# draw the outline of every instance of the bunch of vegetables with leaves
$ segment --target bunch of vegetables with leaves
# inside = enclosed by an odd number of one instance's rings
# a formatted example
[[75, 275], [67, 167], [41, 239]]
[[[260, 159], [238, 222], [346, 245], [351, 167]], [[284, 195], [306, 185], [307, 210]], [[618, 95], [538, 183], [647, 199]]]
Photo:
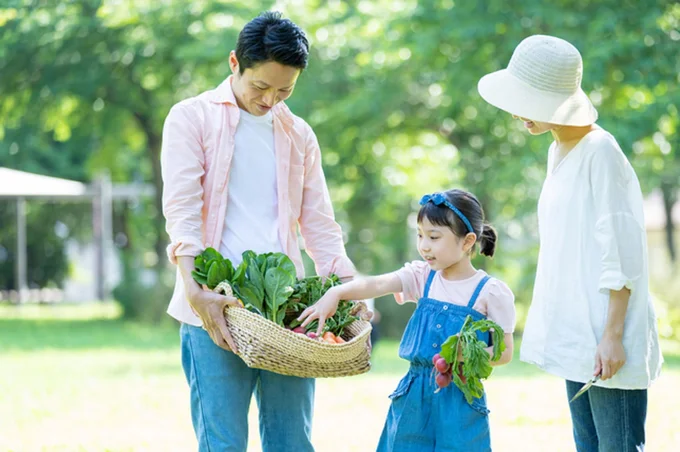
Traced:
[[[315, 339], [318, 323], [308, 325], [307, 329], [302, 328], [297, 318], [302, 311], [316, 302], [332, 287], [341, 283], [336, 274], [326, 278], [315, 276], [297, 280], [295, 266], [284, 253], [271, 253], [257, 254], [252, 251], [244, 251], [242, 263], [235, 268], [229, 259], [223, 258], [219, 252], [213, 248], [208, 248], [195, 258], [193, 276], [194, 280], [214, 291], [240, 299], [245, 308], [294, 331]], [[361, 306], [349, 301], [341, 302], [335, 315], [327, 320], [321, 339], [331, 343], [340, 343], [345, 342], [341, 337], [346, 327], [366, 312], [365, 305]]]
[[285, 316], [285, 308], [283, 308], [293, 291], [293, 286], [296, 281], [296, 269], [291, 260], [284, 253], [271, 253], [257, 254], [250, 250], [243, 253], [241, 264], [235, 268], [229, 259], [223, 258], [219, 252], [213, 248], [208, 248], [196, 258], [194, 262], [195, 269], [191, 274], [199, 284], [204, 284], [211, 290], [234, 296], [242, 301], [245, 308], [281, 325]]
[[[503, 329], [493, 321], [485, 319], [475, 321], [468, 315], [459, 333], [451, 336], [442, 344], [441, 351], [432, 358], [437, 373], [435, 379], [439, 390], [449, 385], [452, 381], [463, 393], [468, 403], [472, 403], [473, 398], [481, 398], [483, 394], [483, 386], [481, 380], [489, 377], [493, 369], [490, 362], [499, 360], [505, 348]], [[478, 339], [477, 331], [484, 333], [492, 330], [493, 357], [488, 354], [486, 343]], [[459, 362], [458, 355], [462, 355], [463, 361]]]

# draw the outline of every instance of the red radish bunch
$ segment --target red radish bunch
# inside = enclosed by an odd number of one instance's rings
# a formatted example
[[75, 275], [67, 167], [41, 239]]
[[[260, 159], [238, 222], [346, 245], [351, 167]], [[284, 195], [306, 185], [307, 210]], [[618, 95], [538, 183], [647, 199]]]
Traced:
[[[452, 383], [453, 377], [452, 370], [452, 366], [447, 363], [445, 359], [440, 356], [440, 354], [435, 354], [432, 359], [432, 362], [434, 366], [434, 371], [436, 371], [435, 381], [439, 389], [437, 391], [446, 387]], [[462, 373], [462, 369], [459, 367], [458, 372], [458, 376], [463, 380], [464, 384], [466, 380]], [[462, 363], [459, 363], [459, 366], [462, 366]]]
[[435, 380], [437, 385], [440, 389], [447, 387], [451, 383], [452, 379], [451, 366], [447, 363], [445, 359], [440, 356], [440, 354], [435, 354], [432, 359], [433, 364], [436, 372]]

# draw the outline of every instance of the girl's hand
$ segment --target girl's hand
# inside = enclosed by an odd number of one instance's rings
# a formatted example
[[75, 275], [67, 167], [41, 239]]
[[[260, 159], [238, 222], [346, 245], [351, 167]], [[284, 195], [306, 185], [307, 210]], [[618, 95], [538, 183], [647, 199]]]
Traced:
[[321, 336], [326, 319], [332, 317], [335, 313], [340, 300], [340, 298], [335, 288], [332, 288], [313, 305], [304, 310], [298, 318], [298, 322], [304, 320], [301, 326], [305, 327], [314, 320], [318, 318], [318, 325], [317, 334]]

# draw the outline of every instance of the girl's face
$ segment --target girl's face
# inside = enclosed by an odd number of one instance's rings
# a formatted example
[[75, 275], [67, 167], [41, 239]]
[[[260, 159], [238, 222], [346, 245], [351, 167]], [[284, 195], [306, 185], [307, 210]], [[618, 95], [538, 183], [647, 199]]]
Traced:
[[560, 126], [554, 124], [543, 122], [533, 121], [526, 118], [520, 117], [513, 115], [513, 118], [523, 121], [524, 127], [528, 130], [531, 135], [540, 135], [549, 131], [558, 129]]
[[470, 232], [463, 238], [457, 237], [449, 227], [432, 224], [426, 216], [418, 226], [418, 239], [417, 244], [419, 253], [424, 260], [428, 263], [433, 270], [444, 270], [459, 263], [465, 258], [469, 259], [469, 253], [476, 240], [476, 236]]

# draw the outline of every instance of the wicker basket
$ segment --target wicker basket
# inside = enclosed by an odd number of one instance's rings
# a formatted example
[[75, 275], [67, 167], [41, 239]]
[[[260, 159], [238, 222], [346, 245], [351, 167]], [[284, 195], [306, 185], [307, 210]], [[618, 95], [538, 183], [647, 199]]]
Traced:
[[365, 373], [370, 369], [370, 350], [369, 341], [371, 329], [370, 321], [356, 320], [346, 328], [342, 338], [348, 342], [341, 344], [330, 344], [309, 338], [301, 334], [290, 331], [259, 315], [242, 308], [226, 308], [225, 315], [227, 326], [238, 348], [238, 354], [249, 367], [262, 369], [285, 375], [310, 378], [350, 376]]

